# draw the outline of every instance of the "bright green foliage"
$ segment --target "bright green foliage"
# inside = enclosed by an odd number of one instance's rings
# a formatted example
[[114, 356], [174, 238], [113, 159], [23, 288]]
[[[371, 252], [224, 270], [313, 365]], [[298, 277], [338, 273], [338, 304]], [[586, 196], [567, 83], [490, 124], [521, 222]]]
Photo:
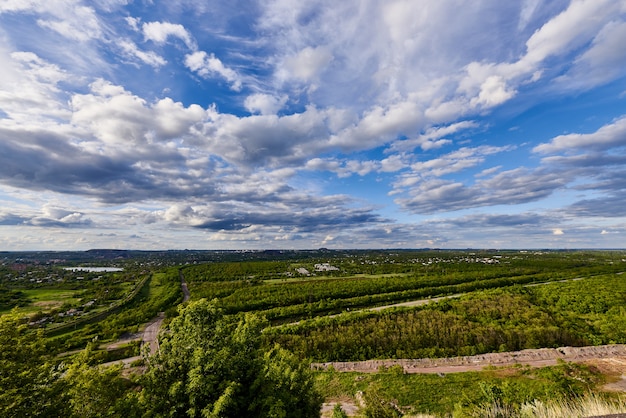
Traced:
[[50, 355], [45, 343], [41, 330], [34, 331], [20, 321], [18, 313], [0, 316], [0, 393], [0, 417], [66, 417], [73, 418], [137, 416], [131, 392], [127, 392], [130, 383], [120, 377], [121, 367], [93, 367], [89, 362], [91, 355], [91, 345], [67, 366]]
[[291, 354], [277, 347], [265, 352], [261, 351], [261, 333], [266, 323], [257, 316], [249, 314], [237, 317], [227, 317], [212, 303], [202, 299], [181, 308], [180, 313], [170, 324], [170, 333], [165, 334], [158, 353], [149, 360], [149, 366], [143, 381], [142, 403], [148, 416], [196, 417], [313, 417], [318, 415], [322, 400], [313, 388], [312, 373]]
[[17, 312], [0, 316], [0, 417], [58, 416], [64, 416], [63, 409], [64, 403], [63, 386], [61, 380], [61, 372], [51, 363], [51, 359], [48, 355], [41, 332], [35, 333], [30, 331], [27, 325], [21, 322]]
[[[395, 405], [409, 416], [423, 414], [427, 416], [448, 417], [454, 412], [460, 417], [470, 416], [473, 411], [492, 404], [514, 408], [533, 401], [547, 402], [553, 399], [567, 399], [595, 391], [603, 381], [597, 370], [586, 366], [569, 363], [563, 363], [556, 366], [541, 368], [522, 367], [504, 370], [496, 369], [478, 372], [452, 373], [439, 375], [435, 374], [398, 374], [390, 370], [373, 373], [336, 372], [332, 371], [316, 372], [317, 386], [327, 399], [349, 398], [362, 391], [363, 397], [369, 407], [379, 406], [386, 410]], [[378, 403], [366, 401], [374, 397], [378, 399]], [[354, 404], [360, 404], [359, 400], [355, 400]]]
[[348, 416], [342, 408], [340, 404], [335, 404], [334, 408], [333, 409], [331, 418], [348, 418]]
[[123, 365], [107, 367], [89, 365], [93, 347], [91, 343], [68, 367], [63, 378], [66, 384], [66, 394], [69, 398], [69, 404], [72, 416], [77, 418], [120, 417], [128, 417], [137, 415], [136, 406], [132, 399], [131, 392], [126, 393], [130, 383], [119, 376]]
[[387, 399], [380, 393], [380, 388], [374, 384], [368, 387], [364, 394], [365, 407], [363, 412], [366, 418], [398, 418], [403, 415], [394, 401]]

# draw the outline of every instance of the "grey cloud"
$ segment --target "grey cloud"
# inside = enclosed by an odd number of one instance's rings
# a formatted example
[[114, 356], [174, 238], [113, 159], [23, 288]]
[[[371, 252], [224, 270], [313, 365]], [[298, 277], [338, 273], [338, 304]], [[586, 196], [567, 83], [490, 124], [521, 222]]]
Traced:
[[244, 224], [241, 219], [234, 218], [230, 219], [224, 218], [226, 219], [215, 220], [206, 222], [200, 225], [196, 226], [198, 228], [211, 230], [218, 231], [222, 230], [231, 231], [241, 230], [247, 228], [251, 226], [251, 224]]
[[49, 227], [67, 228], [84, 227], [88, 227], [93, 225], [93, 221], [81, 213], [73, 211], [53, 210], [51, 211], [44, 208], [43, 215], [40, 213], [30, 213], [22, 214], [0, 213], [0, 225], [7, 226], [26, 226]]
[[441, 224], [447, 224], [458, 227], [469, 228], [521, 228], [547, 226], [553, 226], [561, 221], [558, 217], [553, 215], [548, 215], [540, 213], [521, 213], [512, 215], [504, 214], [488, 214], [472, 215], [435, 222]]
[[579, 201], [565, 208], [566, 212], [576, 216], [604, 217], [613, 218], [623, 217], [626, 216], [626, 199], [623, 193], [620, 195], [611, 195], [606, 197], [595, 199], [587, 199]]
[[338, 208], [330, 211], [304, 211], [304, 213], [281, 212], [258, 214], [240, 213], [234, 218], [228, 217], [207, 222], [197, 227], [215, 230], [240, 230], [254, 225], [280, 227], [290, 231], [296, 231], [301, 233], [314, 232], [334, 231], [338, 228], [350, 228], [383, 222], [381, 217], [367, 210], [357, 209]]
[[25, 224], [28, 222], [28, 218], [22, 216], [9, 214], [0, 214], [0, 225], [6, 225], [4, 226], [15, 225], [20, 225]]
[[73, 228], [80, 227], [80, 228], [92, 226], [93, 222], [89, 219], [85, 219], [81, 216], [77, 216], [76, 219], [68, 220], [63, 220], [53, 219], [42, 217], [36, 217], [29, 220], [27, 224], [34, 226], [45, 227], [68, 228]]
[[[176, 151], [165, 155], [159, 150], [152, 156], [135, 153], [130, 148], [124, 158], [115, 159], [104, 155], [92, 154], [68, 143], [70, 139], [49, 133], [31, 132], [19, 132], [0, 129], [0, 181], [7, 185], [34, 190], [48, 190], [69, 194], [76, 194], [95, 198], [107, 203], [121, 203], [160, 198], [177, 198], [189, 196], [212, 196], [216, 194], [216, 189], [208, 173], [204, 171], [203, 176], [193, 175], [185, 165], [185, 160]], [[211, 163], [206, 163], [206, 170], [212, 170]], [[145, 163], [140, 158], [146, 158]]]
[[563, 173], [551, 172], [542, 169], [532, 170], [522, 168], [513, 170], [502, 172], [468, 186], [462, 183], [443, 180], [430, 180], [419, 183], [409, 191], [410, 198], [398, 198], [394, 201], [407, 210], [414, 213], [427, 214], [504, 204], [511, 205], [525, 203], [539, 200], [548, 196], [557, 189], [565, 186], [568, 182], [568, 178], [564, 177]]
[[378, 224], [387, 221], [368, 208], [348, 208], [343, 198], [339, 197], [334, 204], [329, 203], [328, 199], [309, 196], [302, 196], [271, 203], [222, 203], [205, 206], [178, 208], [172, 208], [167, 211], [165, 219], [178, 225], [186, 225], [201, 229], [216, 231], [238, 231], [248, 228], [266, 227], [279, 228], [285, 231], [303, 233], [320, 232]]

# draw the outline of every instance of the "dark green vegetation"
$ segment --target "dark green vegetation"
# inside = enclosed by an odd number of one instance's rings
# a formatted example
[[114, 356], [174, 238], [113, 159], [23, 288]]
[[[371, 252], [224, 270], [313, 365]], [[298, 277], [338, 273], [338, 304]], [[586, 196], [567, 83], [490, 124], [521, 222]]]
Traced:
[[141, 380], [143, 387], [140, 399], [144, 413], [150, 416], [232, 417], [318, 417], [322, 400], [314, 389], [312, 375], [308, 367], [289, 352], [277, 346], [265, 350], [261, 350], [261, 334], [266, 325], [257, 315], [247, 314], [236, 317], [226, 317], [212, 304], [202, 299], [180, 310], [180, 315], [170, 323], [171, 334], [164, 336], [158, 353], [150, 360], [148, 370]]
[[580, 253], [513, 254], [424, 252], [405, 252], [392, 253], [382, 252], [339, 252], [330, 257], [307, 261], [215, 263], [184, 267], [182, 271], [195, 297], [218, 298], [220, 304], [229, 314], [244, 311], [261, 311], [269, 320], [281, 322], [418, 299], [510, 286], [514, 284], [530, 284], [621, 272], [625, 266], [612, 262], [616, 254], [609, 253], [602, 257], [585, 255]]
[[420, 307], [390, 309], [377, 312], [365, 312], [307, 321], [296, 324], [274, 328], [267, 334], [269, 339], [305, 357], [320, 361], [338, 361], [374, 359], [466, 356], [491, 352], [514, 351], [531, 348], [609, 344], [626, 342], [626, 278], [612, 275], [599, 275], [582, 280], [528, 287], [514, 286], [505, 288], [474, 292], [463, 297], [441, 301]]
[[[405, 375], [393, 368], [370, 376], [329, 372], [309, 372], [307, 365], [312, 361], [339, 361], [396, 358], [444, 357], [535, 348], [626, 343], [626, 253], [616, 251], [596, 252], [394, 251], [134, 252], [99, 250], [85, 253], [5, 253], [0, 272], [1, 347], [24, 347], [34, 355], [26, 361], [20, 351], [5, 350], [0, 365], [1, 391], [10, 394], [0, 399], [0, 411], [33, 409], [33, 416], [59, 415], [70, 416], [300, 416], [316, 416], [320, 389], [326, 398], [351, 398], [360, 390], [367, 405], [364, 416], [393, 416], [410, 411], [465, 416], [489, 401], [517, 405], [533, 400], [565, 399], [597, 389], [603, 378], [596, 369], [570, 364], [542, 369], [519, 369], [444, 375]], [[96, 367], [96, 363], [139, 354], [139, 342], [128, 343], [115, 350], [105, 350], [105, 344], [137, 333], [160, 312], [165, 312], [167, 332], [161, 334], [160, 352], [144, 361], [146, 373], [121, 377], [121, 369]], [[60, 267], [80, 265], [124, 268], [122, 272], [70, 272]], [[182, 302], [181, 279], [187, 281], [192, 301], [177, 307]], [[58, 358], [57, 353], [87, 347], [79, 356]], [[398, 307], [384, 306], [422, 300], [427, 303]]]

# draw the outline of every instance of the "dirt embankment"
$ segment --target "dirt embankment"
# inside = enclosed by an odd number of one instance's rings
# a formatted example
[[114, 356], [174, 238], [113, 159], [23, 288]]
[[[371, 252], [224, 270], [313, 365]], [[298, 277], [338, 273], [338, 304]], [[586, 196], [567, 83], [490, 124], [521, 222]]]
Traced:
[[401, 366], [405, 373], [449, 373], [471, 371], [479, 371], [488, 366], [499, 367], [512, 366], [518, 364], [527, 365], [533, 367], [541, 367], [555, 364], [560, 360], [570, 362], [585, 362], [593, 360], [603, 360], [609, 358], [617, 358], [626, 360], [626, 344], [597, 346], [530, 349], [520, 351], [500, 353], [493, 353], [471, 356], [443, 358], [408, 359], [386, 360], [374, 360], [355, 362], [338, 362], [316, 363], [311, 364], [312, 368], [318, 370], [328, 370], [331, 366], [337, 372], [355, 372], [370, 373], [394, 366]]

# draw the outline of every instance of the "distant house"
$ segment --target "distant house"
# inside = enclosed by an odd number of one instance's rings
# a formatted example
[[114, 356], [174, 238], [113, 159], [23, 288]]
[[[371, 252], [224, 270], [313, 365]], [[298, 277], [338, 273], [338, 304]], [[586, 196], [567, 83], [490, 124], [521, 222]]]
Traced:
[[314, 266], [316, 271], [337, 271], [340, 269], [336, 267], [331, 265], [328, 263], [322, 263], [320, 264], [315, 264], [315, 266]]

